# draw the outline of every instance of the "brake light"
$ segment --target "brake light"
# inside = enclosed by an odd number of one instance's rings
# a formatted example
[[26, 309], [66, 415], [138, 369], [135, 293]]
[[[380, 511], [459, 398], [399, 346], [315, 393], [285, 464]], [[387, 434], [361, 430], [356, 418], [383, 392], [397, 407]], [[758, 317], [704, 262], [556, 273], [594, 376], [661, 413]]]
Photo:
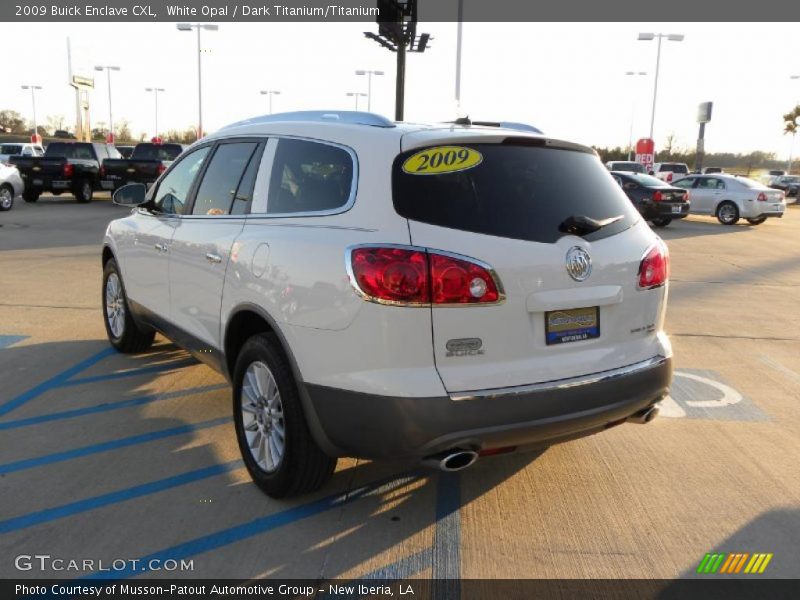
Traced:
[[73, 175], [74, 167], [71, 163], [67, 163], [65, 164], [64, 164], [62, 172], [64, 177], [70, 177]]
[[669, 275], [669, 255], [667, 247], [663, 242], [659, 242], [651, 247], [645, 255], [640, 264], [638, 275], [638, 285], [639, 289], [650, 289], [662, 286], [667, 282]]
[[687, 190], [684, 194], [684, 201], [688, 203], [689, 201], [690, 203], [690, 194]]
[[166, 166], [162, 163], [160, 163], [157, 167], [157, 175], [161, 175], [166, 169]]
[[101, 165], [99, 171], [100, 178], [105, 177], [106, 171], [105, 166], [103, 165]]
[[348, 268], [353, 286], [362, 298], [379, 303], [408, 306], [485, 304], [499, 302], [502, 298], [502, 291], [490, 268], [467, 258], [429, 251], [420, 248], [380, 246], [353, 248], [349, 255]]
[[668, 182], [672, 182], [673, 178], [673, 174], [672, 172], [668, 172], [666, 180]]
[[757, 198], [758, 201], [763, 202], [767, 201], [767, 197], [765, 193], [763, 192], [759, 193], [759, 194]]
[[663, 196], [661, 192], [659, 191], [655, 191], [653, 195], [653, 200], [654, 202], [658, 202], [663, 200]]

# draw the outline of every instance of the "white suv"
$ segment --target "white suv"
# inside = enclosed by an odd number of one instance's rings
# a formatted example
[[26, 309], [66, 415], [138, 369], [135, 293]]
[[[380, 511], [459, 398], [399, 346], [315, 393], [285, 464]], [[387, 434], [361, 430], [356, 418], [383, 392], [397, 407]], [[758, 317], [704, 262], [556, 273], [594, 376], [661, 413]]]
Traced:
[[244, 460], [255, 482], [272, 497], [306, 492], [321, 486], [333, 472], [337, 456], [423, 460], [450, 471], [470, 466], [478, 456], [542, 446], [596, 432], [626, 421], [648, 422], [671, 381], [671, 345], [663, 330], [669, 261], [665, 245], [643, 221], [591, 148], [509, 128], [395, 123], [373, 114], [304, 112], [256, 118], [226, 127], [189, 148], [147, 192], [140, 183], [122, 187], [113, 195], [116, 203], [135, 207], [130, 216], [111, 222], [105, 235], [103, 297], [105, 324], [111, 343], [123, 353], [146, 350], [158, 330], [228, 377], [232, 384], [235, 427]]

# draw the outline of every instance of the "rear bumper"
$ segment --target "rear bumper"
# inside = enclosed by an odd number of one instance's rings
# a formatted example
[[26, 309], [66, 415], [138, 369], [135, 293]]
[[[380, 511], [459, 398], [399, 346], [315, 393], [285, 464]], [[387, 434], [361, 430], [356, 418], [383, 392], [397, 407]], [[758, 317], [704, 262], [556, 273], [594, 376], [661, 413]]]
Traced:
[[[690, 204], [686, 202], [653, 202], [642, 205], [640, 212], [645, 220], [649, 220], [661, 218], [680, 219], [689, 215], [690, 209]], [[681, 212], [673, 212], [673, 206], [677, 206]]]
[[659, 356], [627, 367], [576, 378], [533, 385], [424, 398], [378, 396], [310, 384], [305, 387], [325, 437], [339, 455], [369, 458], [418, 458], [452, 448], [484, 449], [508, 446], [548, 445], [600, 431], [654, 404], [668, 392], [672, 374], [672, 359]]

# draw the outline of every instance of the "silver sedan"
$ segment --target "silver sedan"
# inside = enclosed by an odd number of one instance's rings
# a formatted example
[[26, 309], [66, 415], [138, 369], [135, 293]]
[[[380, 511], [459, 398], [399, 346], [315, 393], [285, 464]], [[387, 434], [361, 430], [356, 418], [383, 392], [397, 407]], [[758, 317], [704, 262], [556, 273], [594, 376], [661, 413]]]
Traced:
[[13, 207], [14, 199], [18, 196], [22, 194], [24, 188], [24, 184], [16, 167], [0, 164], [0, 211], [8, 211]]

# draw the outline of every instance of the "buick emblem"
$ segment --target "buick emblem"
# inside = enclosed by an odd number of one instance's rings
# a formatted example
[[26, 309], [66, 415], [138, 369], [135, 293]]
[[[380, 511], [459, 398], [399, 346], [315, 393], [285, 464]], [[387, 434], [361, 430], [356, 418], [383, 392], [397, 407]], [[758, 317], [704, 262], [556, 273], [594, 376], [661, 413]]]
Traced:
[[573, 246], [566, 254], [566, 269], [569, 275], [576, 281], [583, 281], [588, 278], [592, 270], [592, 265], [591, 258], [587, 251], [577, 246]]

